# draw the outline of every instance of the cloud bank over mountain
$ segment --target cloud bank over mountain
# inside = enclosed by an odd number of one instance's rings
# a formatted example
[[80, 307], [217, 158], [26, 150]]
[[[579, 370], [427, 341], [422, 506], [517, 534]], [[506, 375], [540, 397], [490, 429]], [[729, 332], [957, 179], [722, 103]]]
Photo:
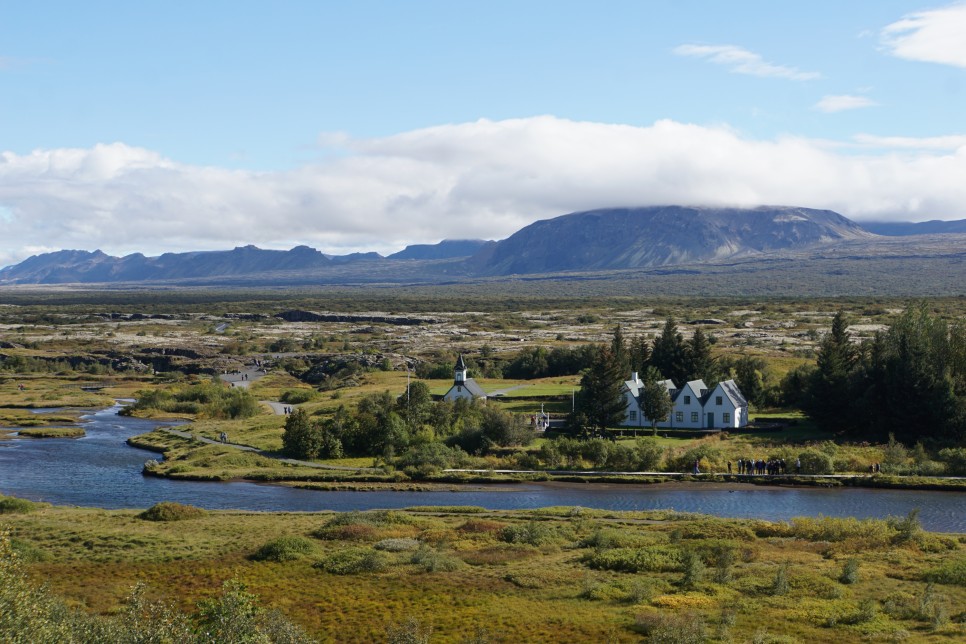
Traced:
[[538, 219], [592, 208], [670, 204], [728, 206], [791, 203], [834, 210], [856, 219], [966, 219], [966, 145], [959, 136], [944, 148], [903, 138], [900, 146], [882, 148], [889, 139], [875, 136], [845, 144], [789, 136], [760, 140], [730, 128], [662, 120], [648, 126], [616, 125], [540, 116], [496, 121], [484, 120], [419, 129], [381, 138], [357, 139], [344, 135], [321, 136], [332, 148], [325, 160], [284, 171], [262, 172], [187, 165], [145, 149], [114, 142], [85, 149], [41, 149], [28, 154], [0, 153], [0, 266], [16, 262], [34, 253], [63, 248], [102, 249], [115, 254], [225, 248], [248, 244], [282, 249], [305, 243], [330, 253], [375, 250], [388, 254], [411, 243], [434, 242], [444, 238], [501, 238]]

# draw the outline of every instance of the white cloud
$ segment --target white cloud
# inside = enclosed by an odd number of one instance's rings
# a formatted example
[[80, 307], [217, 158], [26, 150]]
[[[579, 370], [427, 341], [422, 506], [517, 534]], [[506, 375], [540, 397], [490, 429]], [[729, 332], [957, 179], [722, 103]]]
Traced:
[[7, 216], [0, 218], [0, 263], [24, 260], [28, 247], [97, 249], [116, 254], [138, 250], [152, 255], [167, 251], [229, 248], [250, 243], [266, 248], [289, 248], [301, 242], [336, 254], [364, 249], [390, 253], [409, 243], [433, 242], [445, 238], [502, 238], [536, 220], [583, 209], [660, 204], [756, 205], [783, 204], [828, 208], [854, 218], [966, 219], [966, 147], [892, 146], [900, 150], [839, 151], [826, 142], [789, 137], [767, 140], [746, 137], [728, 127], [709, 127], [664, 120], [645, 127], [572, 121], [545, 116], [438, 126], [376, 139], [346, 139], [344, 154], [289, 171], [257, 172], [184, 165], [147, 150], [118, 143], [86, 149], [39, 150], [26, 155], [0, 152], [0, 202]]
[[686, 44], [676, 47], [673, 51], [676, 55], [700, 58], [716, 64], [728, 67], [731, 72], [764, 77], [776, 77], [797, 80], [812, 80], [822, 77], [818, 72], [805, 72], [793, 67], [773, 64], [766, 61], [758, 54], [737, 46], [729, 45], [702, 45]]
[[966, 3], [957, 3], [944, 7], [910, 14], [884, 28], [881, 33], [881, 41], [892, 54], [898, 57], [910, 60], [937, 63], [966, 68]]
[[833, 113], [843, 111], [875, 106], [879, 104], [867, 97], [854, 95], [825, 95], [813, 108], [828, 113]]
[[870, 147], [901, 149], [930, 150], [956, 150], [966, 147], [966, 135], [951, 135], [931, 137], [916, 137], [880, 136], [865, 134], [859, 134], [852, 137], [856, 142], [862, 145]]

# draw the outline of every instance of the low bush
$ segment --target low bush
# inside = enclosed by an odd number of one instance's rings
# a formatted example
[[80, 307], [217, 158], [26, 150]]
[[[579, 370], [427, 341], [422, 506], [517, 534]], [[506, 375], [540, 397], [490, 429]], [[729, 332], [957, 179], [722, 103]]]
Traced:
[[556, 527], [533, 521], [523, 524], [514, 524], [508, 525], [501, 530], [500, 535], [501, 539], [508, 543], [538, 546], [561, 542], [565, 538]]
[[411, 538], [388, 538], [380, 541], [374, 544], [375, 549], [387, 552], [405, 552], [415, 550], [419, 548], [421, 544], [419, 540]]
[[309, 402], [315, 398], [316, 393], [314, 390], [306, 389], [294, 389], [283, 392], [279, 398], [280, 402], [293, 405], [301, 404]]
[[648, 643], [667, 644], [701, 644], [707, 641], [707, 627], [704, 618], [697, 612], [674, 613], [664, 611], [660, 612], [651, 612], [638, 615], [636, 619], [636, 627], [646, 635]]
[[508, 526], [505, 523], [483, 519], [469, 519], [457, 528], [457, 531], [467, 534], [495, 534], [500, 532]]
[[845, 563], [838, 580], [843, 584], [850, 585], [856, 583], [859, 578], [858, 572], [859, 570], [859, 561], [855, 558], [849, 558]]
[[463, 561], [451, 555], [439, 552], [427, 546], [423, 545], [417, 551], [413, 553], [409, 562], [422, 568], [428, 572], [446, 572], [456, 570], [465, 565]]
[[277, 538], [263, 545], [251, 556], [252, 560], [282, 562], [296, 560], [313, 553], [315, 546], [310, 540], [300, 536], [291, 535]]
[[44, 507], [48, 507], [48, 504], [41, 503], [37, 503], [24, 499], [0, 495], [0, 514], [23, 514], [33, 512]]
[[138, 517], [145, 520], [166, 522], [192, 519], [205, 516], [207, 513], [204, 509], [189, 505], [164, 501], [156, 504], [138, 515]]
[[939, 566], [928, 571], [924, 576], [927, 581], [943, 584], [963, 586], [966, 587], [966, 557], [962, 556], [957, 559], [952, 559], [944, 562]]
[[350, 548], [332, 553], [314, 565], [330, 574], [347, 575], [371, 572], [379, 572], [386, 569], [389, 564], [388, 558], [380, 552], [367, 548]]
[[670, 546], [652, 546], [645, 548], [619, 548], [597, 551], [585, 557], [584, 561], [590, 568], [634, 573], [641, 572], [669, 572], [681, 570], [682, 559], [680, 550]]

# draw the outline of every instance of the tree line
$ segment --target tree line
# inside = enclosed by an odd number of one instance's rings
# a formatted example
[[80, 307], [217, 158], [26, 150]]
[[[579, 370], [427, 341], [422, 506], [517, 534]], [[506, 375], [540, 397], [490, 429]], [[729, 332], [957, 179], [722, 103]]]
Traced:
[[815, 364], [799, 368], [786, 376], [782, 388], [790, 402], [800, 407], [822, 428], [850, 438], [884, 441], [890, 436], [905, 444], [928, 441], [951, 445], [966, 438], [966, 325], [961, 321], [951, 324], [930, 312], [924, 302], [904, 310], [890, 327], [859, 343], [853, 342], [848, 332], [848, 319], [842, 311], [835, 315], [830, 330], [821, 340]]

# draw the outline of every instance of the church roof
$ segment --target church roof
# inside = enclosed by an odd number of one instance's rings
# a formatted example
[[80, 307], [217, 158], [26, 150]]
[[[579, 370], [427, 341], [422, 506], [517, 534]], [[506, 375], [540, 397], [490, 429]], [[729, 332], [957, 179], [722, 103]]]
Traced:
[[460, 354], [457, 361], [455, 366], [455, 370], [457, 370], [461, 371], [466, 370], [466, 367], [462, 354]]

